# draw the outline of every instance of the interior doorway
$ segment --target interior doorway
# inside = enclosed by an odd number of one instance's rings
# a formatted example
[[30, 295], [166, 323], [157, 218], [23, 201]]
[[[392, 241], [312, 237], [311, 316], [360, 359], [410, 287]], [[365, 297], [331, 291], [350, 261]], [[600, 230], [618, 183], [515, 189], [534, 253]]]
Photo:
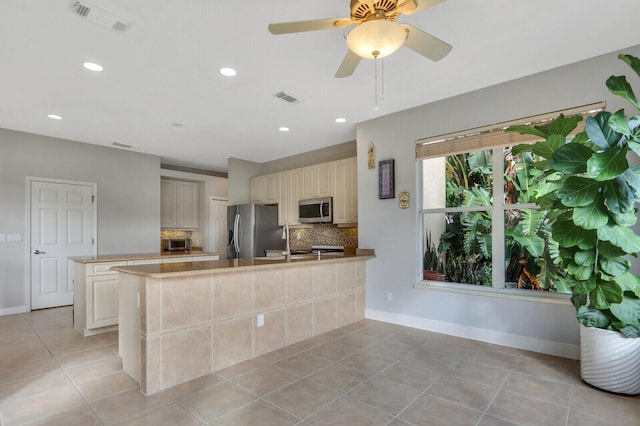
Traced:
[[96, 227], [96, 198], [97, 184], [91, 183], [65, 181], [42, 178], [27, 178], [29, 209], [29, 260], [30, 306], [32, 310], [73, 304], [73, 289], [72, 270], [69, 266], [68, 257], [93, 255], [97, 254]]
[[218, 199], [212, 197], [210, 200], [209, 236], [208, 251], [213, 252], [220, 253], [220, 258], [225, 260], [227, 253], [226, 254], [227, 241], [227, 212], [228, 200]]

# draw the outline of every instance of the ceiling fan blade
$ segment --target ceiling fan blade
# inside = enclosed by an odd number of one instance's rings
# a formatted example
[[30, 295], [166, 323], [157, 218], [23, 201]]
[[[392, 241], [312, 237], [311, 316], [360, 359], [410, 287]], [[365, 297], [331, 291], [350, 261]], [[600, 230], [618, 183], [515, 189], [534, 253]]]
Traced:
[[445, 57], [452, 49], [451, 45], [409, 24], [400, 24], [408, 31], [408, 35], [403, 45], [416, 52], [434, 61], [437, 61]]
[[361, 57], [349, 50], [335, 74], [335, 78], [342, 78], [347, 77], [352, 75], [359, 63], [361, 59]]
[[321, 19], [304, 21], [300, 21], [280, 23], [275, 23], [269, 24], [268, 29], [273, 34], [282, 34], [332, 29], [345, 27], [353, 23], [350, 19], [342, 18], [329, 18], [327, 19]]
[[407, 15], [411, 15], [421, 11], [425, 9], [437, 5], [445, 0], [407, 0], [400, 4], [395, 8], [401, 13]]

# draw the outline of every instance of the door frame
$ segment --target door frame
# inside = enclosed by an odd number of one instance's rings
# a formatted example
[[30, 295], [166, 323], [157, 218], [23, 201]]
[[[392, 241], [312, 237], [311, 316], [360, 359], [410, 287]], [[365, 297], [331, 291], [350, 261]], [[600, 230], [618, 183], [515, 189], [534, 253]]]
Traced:
[[48, 178], [31, 176], [26, 176], [25, 205], [25, 230], [24, 234], [25, 248], [25, 275], [25, 307], [27, 312], [31, 311], [31, 241], [31, 209], [32, 183], [37, 181], [46, 183], [91, 186], [95, 200], [92, 204], [92, 220], [93, 224], [92, 229], [92, 236], [94, 243], [92, 246], [92, 255], [96, 257], [97, 253], [98, 238], [97, 231], [97, 183], [93, 182], [78, 181], [61, 179]]
[[[215, 230], [211, 223], [211, 220], [213, 212], [211, 208], [212, 201], [218, 201], [227, 202], [227, 207], [229, 204], [228, 198], [216, 196], [210, 196], [208, 206], [207, 205], [208, 215], [206, 225], [207, 233], [206, 238], [207, 244], [211, 250], [204, 250], [207, 251], [213, 251], [212, 244], [213, 239]], [[223, 253], [220, 253], [220, 258], [223, 259]]]

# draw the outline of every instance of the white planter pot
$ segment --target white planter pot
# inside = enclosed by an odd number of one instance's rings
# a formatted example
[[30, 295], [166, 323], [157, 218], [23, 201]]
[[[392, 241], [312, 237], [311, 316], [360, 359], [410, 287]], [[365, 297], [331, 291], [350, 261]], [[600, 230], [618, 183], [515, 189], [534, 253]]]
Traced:
[[618, 332], [591, 327], [586, 327], [580, 324], [580, 333], [581, 376], [584, 381], [594, 386], [611, 392], [635, 395], [640, 393], [640, 338], [627, 338]]

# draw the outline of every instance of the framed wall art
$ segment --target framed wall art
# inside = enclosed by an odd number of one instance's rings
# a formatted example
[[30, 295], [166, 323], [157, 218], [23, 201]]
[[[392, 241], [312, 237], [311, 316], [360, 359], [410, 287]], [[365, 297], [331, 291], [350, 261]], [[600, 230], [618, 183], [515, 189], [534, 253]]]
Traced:
[[395, 198], [395, 160], [391, 159], [379, 161], [378, 167], [379, 187], [379, 199], [391, 199]]

